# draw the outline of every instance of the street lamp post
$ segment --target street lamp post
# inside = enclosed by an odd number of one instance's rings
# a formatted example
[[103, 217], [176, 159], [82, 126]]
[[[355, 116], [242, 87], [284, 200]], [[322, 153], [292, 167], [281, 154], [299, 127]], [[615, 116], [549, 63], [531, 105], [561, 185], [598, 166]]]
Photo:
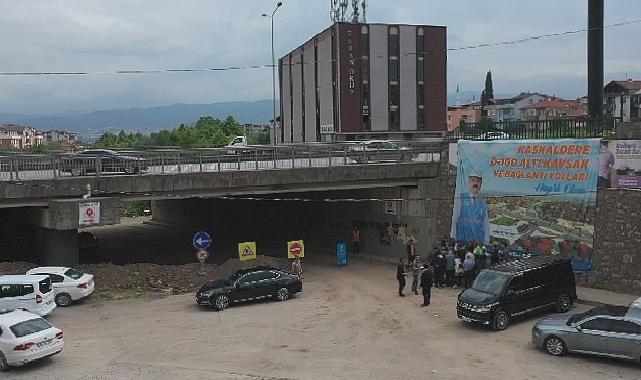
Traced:
[[271, 42], [272, 64], [272, 76], [273, 98], [273, 117], [272, 121], [273, 139], [274, 144], [278, 143], [277, 142], [276, 129], [276, 88], [275, 83], [276, 75], [276, 71], [274, 43], [274, 16], [278, 9], [282, 6], [282, 2], [279, 1], [271, 15], [266, 14], [262, 14], [262, 17], [269, 17], [271, 20]]

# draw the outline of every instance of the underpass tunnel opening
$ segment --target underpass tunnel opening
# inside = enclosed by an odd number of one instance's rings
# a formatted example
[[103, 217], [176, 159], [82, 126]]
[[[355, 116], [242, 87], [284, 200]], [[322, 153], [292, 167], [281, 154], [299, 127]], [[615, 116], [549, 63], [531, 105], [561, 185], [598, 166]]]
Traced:
[[[98, 247], [89, 253], [81, 252], [81, 262], [111, 262], [118, 264], [141, 262], [175, 265], [197, 262], [193, 239], [195, 232], [204, 231], [211, 235], [212, 245], [206, 249], [209, 254], [208, 263], [219, 263], [239, 256], [239, 242], [255, 242], [258, 255], [287, 257], [287, 241], [304, 240], [306, 258], [312, 255], [335, 255], [337, 242], [346, 242], [352, 255], [352, 232], [355, 225], [359, 226], [361, 233], [361, 254], [401, 257], [410, 238], [418, 242], [418, 248], [425, 253], [435, 239], [433, 222], [423, 215], [426, 203], [411, 200], [407, 192], [416, 191], [416, 186], [387, 188], [246, 195], [212, 198], [198, 198], [158, 200], [151, 201], [151, 218], [128, 221], [123, 217], [120, 225], [87, 228], [81, 231], [95, 235]], [[385, 207], [391, 201], [394, 207]]]

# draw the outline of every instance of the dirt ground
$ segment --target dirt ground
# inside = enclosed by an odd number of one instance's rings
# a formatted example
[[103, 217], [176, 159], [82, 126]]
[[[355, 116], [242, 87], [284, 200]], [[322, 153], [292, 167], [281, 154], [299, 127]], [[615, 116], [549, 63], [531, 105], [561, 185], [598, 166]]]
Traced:
[[[456, 289], [434, 289], [433, 306], [421, 309], [419, 296], [397, 297], [396, 292], [395, 269], [392, 265], [353, 259], [348, 267], [336, 268], [331, 256], [305, 260], [304, 292], [285, 302], [254, 303], [233, 307], [219, 313], [197, 307], [192, 294], [153, 299], [85, 303], [57, 310], [48, 320], [65, 331], [65, 350], [58, 356], [3, 374], [2, 379], [352, 379], [546, 379], [641, 379], [641, 368], [635, 364], [572, 355], [559, 358], [549, 356], [530, 343], [530, 330], [537, 317], [517, 323], [500, 334], [458, 321], [455, 314]], [[586, 306], [574, 306], [573, 312], [584, 311]]]

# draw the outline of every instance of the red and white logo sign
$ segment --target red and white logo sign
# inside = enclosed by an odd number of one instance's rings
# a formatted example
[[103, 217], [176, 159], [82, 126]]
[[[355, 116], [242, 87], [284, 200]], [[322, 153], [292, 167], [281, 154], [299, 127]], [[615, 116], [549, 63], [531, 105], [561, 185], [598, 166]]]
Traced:
[[99, 224], [100, 222], [100, 202], [90, 202], [86, 203], [79, 203], [79, 226], [85, 226]]

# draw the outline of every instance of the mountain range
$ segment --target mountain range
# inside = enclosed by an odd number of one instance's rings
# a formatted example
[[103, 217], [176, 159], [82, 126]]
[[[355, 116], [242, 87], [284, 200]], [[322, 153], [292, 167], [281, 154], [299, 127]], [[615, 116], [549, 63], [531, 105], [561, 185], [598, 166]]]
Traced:
[[241, 123], [267, 124], [272, 118], [272, 100], [261, 100], [252, 102], [227, 102], [207, 104], [176, 104], [145, 109], [139, 108], [106, 110], [84, 113], [69, 112], [61, 114], [45, 115], [28, 115], [9, 113], [0, 113], [0, 123], [17, 123], [23, 125], [28, 125], [38, 130], [64, 130], [72, 132], [95, 132], [116, 131], [123, 130], [127, 131], [147, 133], [163, 129], [172, 129], [183, 123], [193, 123], [201, 116], [210, 116], [222, 119], [232, 116]]
[[[272, 118], [272, 100], [260, 100], [250, 102], [241, 101], [204, 104], [177, 104], [148, 108], [140, 108], [118, 109], [86, 112], [69, 112], [47, 115], [30, 115], [11, 113], [0, 113], [0, 123], [14, 123], [30, 126], [40, 131], [53, 130], [62, 130], [79, 133], [83, 135], [94, 135], [109, 131], [116, 132], [122, 130], [133, 132], [149, 133], [163, 129], [172, 129], [183, 123], [193, 123], [201, 116], [210, 116], [222, 119], [232, 115], [239, 123], [268, 124]], [[480, 92], [467, 92], [448, 95], [448, 105], [455, 105], [458, 97], [462, 105], [480, 99]]]

